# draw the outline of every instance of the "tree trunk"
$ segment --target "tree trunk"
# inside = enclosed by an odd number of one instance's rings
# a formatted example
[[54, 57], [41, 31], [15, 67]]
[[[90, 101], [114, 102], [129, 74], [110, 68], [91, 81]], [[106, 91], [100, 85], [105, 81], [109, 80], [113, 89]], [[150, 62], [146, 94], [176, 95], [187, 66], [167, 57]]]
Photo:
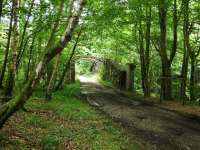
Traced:
[[[30, 97], [38, 81], [42, 76], [44, 73], [44, 69], [49, 62], [57, 55], [63, 51], [63, 50], [69, 42], [71, 40], [72, 34], [76, 25], [78, 24], [78, 20], [80, 15], [82, 11], [83, 6], [85, 1], [83, 0], [77, 0], [74, 2], [73, 0], [73, 8], [72, 15], [70, 15], [69, 21], [68, 25], [64, 34], [54, 47], [49, 48], [45, 54], [42, 58], [37, 66], [32, 73], [26, 85], [25, 86], [18, 95], [10, 101], [3, 105], [2, 106], [0, 109], [0, 128], [4, 125], [8, 118], [14, 113], [21, 108]], [[75, 4], [76, 1], [76, 6]]]
[[[16, 69], [18, 69], [18, 67], [21, 61], [22, 56], [25, 50], [25, 47], [23, 50], [24, 41], [26, 33], [27, 27], [29, 23], [29, 21], [32, 11], [34, 5], [34, 1], [36, 0], [32, 0], [31, 3], [28, 13], [26, 21], [24, 25], [22, 34], [20, 43], [18, 48], [18, 52], [16, 65]], [[29, 40], [25, 41], [28, 42], [28, 41]]]
[[173, 17], [173, 42], [170, 54], [170, 57], [168, 58], [166, 46], [166, 42], [167, 36], [166, 38], [167, 32], [167, 28], [166, 24], [167, 20], [167, 5], [166, 0], [160, 0], [159, 5], [159, 13], [160, 31], [160, 49], [159, 53], [161, 58], [162, 67], [161, 86], [161, 101], [162, 99], [167, 100], [171, 100], [172, 98], [172, 71], [171, 66], [177, 50], [177, 30], [178, 26], [177, 11], [177, 0], [174, 0]]
[[168, 100], [172, 99], [171, 98], [171, 83], [172, 85], [171, 76], [171, 64], [169, 62], [166, 50], [166, 36], [167, 30], [166, 26], [167, 8], [166, 0], [159, 0], [159, 11], [160, 29], [160, 50], [159, 52], [161, 57], [162, 67], [161, 85], [161, 99]]
[[82, 26], [81, 28], [76, 39], [76, 41], [73, 48], [72, 52], [69, 59], [65, 65], [64, 69], [62, 73], [59, 81], [58, 82], [58, 83], [55, 88], [55, 91], [59, 90], [63, 82], [67, 72], [70, 67], [71, 61], [72, 60], [74, 55], [79, 41], [82, 31]]
[[75, 75], [76, 77], [75, 68], [75, 61], [71, 61], [70, 66], [70, 83], [75, 83]]
[[145, 36], [146, 43], [145, 58], [146, 63], [145, 64], [145, 70], [144, 85], [145, 89], [144, 87], [144, 97], [150, 97], [151, 93], [150, 92], [150, 87], [149, 74], [150, 58], [150, 49], [151, 41], [150, 43], [151, 37], [151, 20], [152, 18], [151, 13], [152, 9], [151, 11], [151, 7], [150, 5], [148, 9], [147, 7], [148, 10], [146, 12], [147, 19], [146, 26], [146, 38]]
[[17, 57], [18, 40], [18, 20], [19, 6], [19, 2], [20, 1], [16, 0], [11, 1], [13, 2], [13, 20], [14, 22], [12, 35], [11, 42], [12, 55], [11, 56], [10, 68], [8, 74], [8, 78], [6, 82], [5, 95], [8, 97], [12, 97], [13, 91], [14, 86], [15, 82], [16, 69]]
[[[140, 61], [141, 73], [142, 87], [144, 95], [144, 97], [150, 97], [150, 89], [149, 76], [149, 72], [150, 60], [149, 56], [150, 52], [150, 47], [151, 41], [150, 43], [151, 33], [151, 6], [148, 6], [148, 8], [146, 8], [146, 19], [145, 36], [144, 36], [142, 24], [142, 22], [143, 21], [139, 20], [140, 27], [139, 25], [139, 49]], [[144, 41], [146, 45], [146, 49], [145, 49], [144, 45]]]
[[46, 98], [47, 100], [51, 100], [52, 96], [52, 92], [54, 87], [55, 82], [58, 69], [59, 62], [60, 58], [60, 54], [59, 54], [56, 59], [56, 63], [54, 64], [53, 71], [48, 84], [46, 94]]
[[184, 105], [185, 103], [185, 99], [187, 99], [186, 93], [187, 79], [188, 66], [189, 60], [189, 51], [190, 47], [189, 42], [189, 0], [183, 0], [183, 4], [184, 18], [183, 28], [184, 44], [184, 52], [182, 68], [181, 75], [182, 79], [180, 92], [181, 98], [183, 102]]
[[169, 62], [165, 63], [167, 62], [163, 62], [162, 65], [162, 73], [161, 82], [162, 98], [165, 100], [170, 100], [172, 99], [171, 90], [172, 85], [171, 74], [171, 66]]
[[190, 100], [193, 100], [191, 101], [195, 100], [195, 90], [194, 92], [195, 88], [195, 57], [196, 56], [192, 55], [191, 60], [191, 64], [190, 79]]
[[[52, 81], [52, 79], [54, 80], [54, 78], [56, 71], [54, 67], [58, 65], [58, 60], [56, 60], [56, 64], [54, 66], [52, 63], [48, 64], [47, 69], [47, 84], [46, 95], [46, 99], [51, 99], [52, 85], [54, 81]], [[59, 10], [58, 11], [57, 18], [54, 24], [51, 32], [50, 37], [47, 44], [46, 49], [47, 49], [53, 45], [54, 44], [56, 31], [59, 25], [60, 20], [62, 13], [64, 2], [64, 0], [62, 0], [60, 4]]]
[[0, 0], [0, 22], [1, 20], [3, 7], [3, 4], [4, 0]]
[[149, 93], [148, 84], [147, 74], [145, 73], [147, 73], [146, 66], [145, 58], [144, 49], [144, 40], [142, 30], [141, 28], [143, 27], [140, 27], [139, 32], [139, 40], [140, 46], [139, 51], [140, 57], [141, 69], [141, 73], [142, 87], [144, 95], [144, 97], [149, 97], [147, 96], [151, 93]]
[[181, 88], [180, 95], [182, 96], [180, 96], [183, 102], [183, 106], [185, 103], [185, 101], [187, 98], [186, 94], [187, 80], [188, 64], [189, 62], [189, 55], [187, 51], [185, 51], [184, 54], [183, 62], [182, 66], [181, 77], [182, 77], [181, 84]]
[[4, 58], [3, 66], [1, 71], [0, 80], [0, 88], [4, 87], [3, 86], [3, 82], [6, 70], [8, 60], [8, 56], [10, 47], [10, 45], [12, 30], [13, 16], [13, 10], [14, 12], [13, 7], [12, 5], [11, 15], [9, 29], [7, 42], [6, 47]]
[[30, 48], [29, 57], [27, 68], [25, 79], [25, 82], [28, 80], [30, 72], [30, 69], [32, 58], [33, 55], [32, 55], [35, 42], [36, 35], [35, 37], [34, 35], [34, 37], [31, 44]]
[[177, 43], [178, 37], [177, 32], [178, 28], [178, 24], [177, 9], [177, 0], [174, 0], [173, 16], [173, 41], [170, 57], [170, 61], [169, 59], [171, 65], [172, 63], [174, 58], [176, 54], [177, 48]]

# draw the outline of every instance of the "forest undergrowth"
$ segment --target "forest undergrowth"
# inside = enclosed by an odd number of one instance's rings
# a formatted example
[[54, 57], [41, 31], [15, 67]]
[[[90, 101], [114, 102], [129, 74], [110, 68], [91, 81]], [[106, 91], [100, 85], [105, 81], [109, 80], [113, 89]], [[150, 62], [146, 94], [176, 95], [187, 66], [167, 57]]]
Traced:
[[39, 149], [48, 150], [68, 150], [79, 149], [84, 150], [89, 149], [98, 150], [102, 150], [133, 149], [137, 149], [137, 144], [133, 145], [129, 144], [129, 140], [127, 136], [123, 133], [123, 129], [111, 121], [107, 119], [94, 109], [84, 102], [80, 100], [80, 83], [76, 83], [67, 86], [61, 91], [54, 93], [52, 101], [47, 101], [41, 98], [38, 98], [37, 95], [41, 95], [36, 93], [34, 97], [25, 105], [27, 112], [22, 110], [19, 111], [9, 119], [5, 126], [0, 133], [0, 149], [9, 150], [17, 149], [24, 150], [29, 149], [34, 150], [41, 150]]

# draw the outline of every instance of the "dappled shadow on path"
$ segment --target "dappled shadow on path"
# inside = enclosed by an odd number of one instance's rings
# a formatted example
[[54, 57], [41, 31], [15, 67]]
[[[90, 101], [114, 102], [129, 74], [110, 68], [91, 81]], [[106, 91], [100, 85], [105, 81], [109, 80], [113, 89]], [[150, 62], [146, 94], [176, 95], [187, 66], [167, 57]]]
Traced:
[[87, 102], [96, 107], [100, 110], [105, 114], [117, 122], [121, 124], [131, 139], [135, 141], [139, 141], [144, 149], [157, 150], [200, 150], [200, 124], [191, 118], [183, 116], [179, 114], [165, 109], [159, 108], [153, 105], [133, 99], [128, 98], [116, 90], [111, 88], [105, 87], [99, 85], [94, 82], [86, 81], [88, 82], [82, 82], [81, 87], [82, 93], [87, 101]]

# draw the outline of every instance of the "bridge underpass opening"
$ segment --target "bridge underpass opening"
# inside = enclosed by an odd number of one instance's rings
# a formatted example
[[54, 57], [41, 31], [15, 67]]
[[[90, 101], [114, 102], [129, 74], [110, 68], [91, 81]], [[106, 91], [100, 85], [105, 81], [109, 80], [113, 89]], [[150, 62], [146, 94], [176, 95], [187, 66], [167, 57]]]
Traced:
[[98, 72], [100, 68], [101, 63], [95, 60], [87, 59], [80, 59], [75, 62], [75, 67], [76, 79], [78, 79], [82, 82], [97, 82], [98, 80]]

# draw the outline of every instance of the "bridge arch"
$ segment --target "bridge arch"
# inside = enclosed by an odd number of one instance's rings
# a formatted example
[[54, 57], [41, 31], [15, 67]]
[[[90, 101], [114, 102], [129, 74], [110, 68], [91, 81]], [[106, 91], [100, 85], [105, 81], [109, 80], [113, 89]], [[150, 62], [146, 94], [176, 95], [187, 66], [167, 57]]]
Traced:
[[82, 60], [95, 61], [104, 62], [104, 58], [97, 57], [93, 56], [77, 56], [73, 59], [75, 60], [73, 61]]

